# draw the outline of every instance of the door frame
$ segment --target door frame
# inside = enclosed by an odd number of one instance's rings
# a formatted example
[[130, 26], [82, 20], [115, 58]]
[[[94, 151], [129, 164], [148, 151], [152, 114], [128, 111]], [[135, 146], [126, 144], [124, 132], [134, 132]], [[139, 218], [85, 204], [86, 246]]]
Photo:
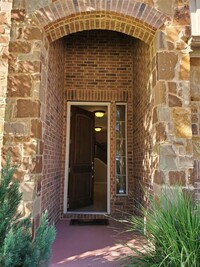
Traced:
[[[66, 137], [65, 168], [64, 189], [64, 206], [63, 210], [64, 214], [110, 214], [110, 103], [108, 102], [76, 102], [68, 101], [67, 104], [67, 118]], [[86, 211], [86, 212], [67, 211], [68, 188], [69, 174], [68, 170], [69, 170], [70, 149], [70, 139], [71, 119], [71, 115], [70, 117], [71, 111], [71, 106], [106, 106], [107, 108], [108, 119], [107, 120], [107, 211], [103, 212], [96, 212], [94, 211], [90, 212]]]

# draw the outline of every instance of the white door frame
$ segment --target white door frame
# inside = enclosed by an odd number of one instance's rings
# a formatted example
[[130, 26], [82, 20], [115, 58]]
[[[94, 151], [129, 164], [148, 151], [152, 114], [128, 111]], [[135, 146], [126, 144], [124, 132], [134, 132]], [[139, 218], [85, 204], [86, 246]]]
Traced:
[[[68, 103], [67, 101], [67, 120], [66, 141], [66, 150], [65, 165], [65, 169], [64, 190], [64, 211], [63, 209], [64, 214], [76, 213], [81, 214], [110, 214], [110, 103], [106, 102], [73, 102], [69, 101]], [[69, 174], [68, 169], [69, 171], [69, 164], [70, 150], [69, 152], [70, 146], [70, 136], [71, 118], [70, 113], [71, 115], [71, 106], [106, 106], [107, 108], [108, 117], [107, 124], [107, 211], [105, 212], [79, 212], [67, 211], [68, 188], [68, 184]]]

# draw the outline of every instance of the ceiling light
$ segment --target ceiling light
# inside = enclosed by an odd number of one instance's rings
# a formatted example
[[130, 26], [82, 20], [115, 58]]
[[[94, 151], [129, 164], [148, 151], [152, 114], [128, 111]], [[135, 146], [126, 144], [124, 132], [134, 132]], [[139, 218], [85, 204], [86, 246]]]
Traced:
[[95, 127], [95, 131], [98, 132], [100, 132], [102, 129], [102, 127]]
[[104, 116], [105, 112], [106, 111], [100, 110], [98, 110], [94, 112], [96, 117], [98, 118], [102, 118]]

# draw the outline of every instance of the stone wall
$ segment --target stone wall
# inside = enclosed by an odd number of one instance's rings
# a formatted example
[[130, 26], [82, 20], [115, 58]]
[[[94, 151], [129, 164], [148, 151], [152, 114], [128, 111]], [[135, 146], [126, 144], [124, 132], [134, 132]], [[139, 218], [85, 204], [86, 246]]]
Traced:
[[[4, 0], [0, 2], [0, 150], [2, 149], [3, 141], [3, 133], [4, 129], [5, 113], [6, 99], [7, 85], [8, 69], [9, 47], [10, 38], [11, 24], [11, 17], [12, 1], [4, 1]], [[0, 156], [0, 167], [1, 165], [1, 158]]]
[[[46, 124], [46, 94], [48, 90], [47, 83], [48, 48], [52, 42], [72, 33], [87, 30], [103, 30], [118, 31], [139, 39], [150, 46], [150, 71], [149, 82], [152, 86], [152, 92], [147, 92], [147, 98], [152, 106], [146, 116], [145, 121], [152, 120], [152, 130], [150, 124], [147, 132], [152, 134], [152, 148], [151, 152], [153, 168], [153, 175], [148, 177], [152, 182], [154, 192], [160, 191], [164, 183], [176, 184], [178, 182], [184, 186], [189, 185], [193, 188], [194, 184], [190, 179], [193, 167], [193, 146], [198, 150], [198, 124], [197, 119], [199, 106], [197, 100], [190, 104], [190, 62], [189, 58], [190, 46], [189, 42], [190, 32], [189, 1], [185, 0], [158, 0], [154, 1], [150, 0], [136, 2], [135, 0], [123, 1], [92, 0], [88, 1], [79, 0], [53, 1], [13, 0], [11, 33], [9, 29], [11, 2], [1, 0], [2, 10], [0, 17], [2, 36], [0, 40], [1, 52], [1, 79], [3, 86], [1, 93], [1, 114], [3, 119], [5, 100], [5, 93], [7, 88], [7, 102], [4, 132], [4, 154], [9, 150], [12, 154], [13, 162], [18, 162], [20, 166], [15, 176], [23, 183], [21, 187], [24, 193], [25, 208], [29, 210], [33, 208], [34, 216], [38, 216], [41, 211], [40, 203], [41, 199], [40, 186], [45, 166], [42, 147], [44, 140]], [[102, 100], [114, 101], [126, 101], [131, 98], [126, 91], [122, 92], [110, 90]], [[71, 94], [70, 89], [67, 93], [67, 99], [76, 100], [95, 99], [95, 92], [91, 91], [87, 93], [80, 90], [80, 94]], [[191, 108], [193, 113], [193, 144], [192, 143], [191, 120]], [[9, 75], [7, 71], [7, 58], [9, 58]], [[191, 61], [194, 73], [196, 63]], [[134, 124], [130, 119], [130, 132]], [[149, 157], [147, 152], [144, 162], [148, 161]], [[9, 38], [11, 38], [9, 45], [9, 53], [7, 53]], [[143, 84], [147, 84], [148, 76]], [[111, 113], [115, 112], [114, 108], [111, 108]], [[110, 131], [114, 136], [114, 128]], [[114, 157], [114, 149], [110, 154]], [[149, 148], [150, 141], [146, 141]], [[114, 170], [110, 175], [114, 177]], [[145, 49], [141, 43], [141, 49]], [[4, 118], [0, 123], [4, 124]], [[111, 168], [115, 169], [111, 162]], [[150, 90], [149, 84], [146, 89]], [[196, 76], [192, 74], [191, 79]], [[196, 95], [193, 89], [192, 94]]]
[[[29, 27], [35, 23], [30, 22], [25, 19], [26, 14], [24, 10], [13, 10], [11, 14], [12, 25], [10, 35], [8, 62], [9, 70], [8, 74], [7, 93], [4, 132], [4, 137], [3, 158], [4, 160], [8, 150], [11, 154], [12, 158], [12, 162], [20, 165], [14, 176], [21, 182], [21, 190], [23, 193], [23, 205], [21, 205], [21, 210], [23, 215], [29, 214], [32, 210], [34, 215], [40, 213], [40, 201], [38, 193], [41, 177], [42, 159], [40, 145], [42, 138], [42, 107], [44, 103], [41, 96], [42, 92], [40, 88], [41, 77], [44, 72], [42, 65], [46, 60], [44, 55], [45, 53], [42, 49], [41, 41], [37, 40], [42, 38], [42, 34], [39, 29], [34, 34], [30, 34]], [[34, 201], [37, 208], [34, 208]]]
[[157, 154], [158, 167], [154, 174], [154, 192], [161, 190], [161, 186], [166, 183], [171, 185], [180, 184], [184, 187], [188, 186], [192, 189], [194, 185], [190, 179], [193, 166], [193, 153], [192, 140], [191, 121], [190, 98], [190, 47], [188, 43], [190, 39], [190, 23], [189, 12], [187, 2], [184, 7], [182, 1], [177, 1], [174, 16], [174, 21], [163, 29], [157, 32], [154, 44], [154, 50], [156, 62], [156, 66], [154, 76], [157, 78], [153, 88], [155, 105], [154, 113], [156, 130], [158, 136], [160, 135], [159, 139], [154, 141], [153, 151]]

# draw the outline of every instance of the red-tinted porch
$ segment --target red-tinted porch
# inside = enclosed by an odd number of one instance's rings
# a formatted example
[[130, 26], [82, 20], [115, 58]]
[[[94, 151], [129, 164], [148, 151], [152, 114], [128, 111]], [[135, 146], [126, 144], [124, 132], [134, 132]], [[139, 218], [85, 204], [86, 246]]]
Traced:
[[93, 267], [103, 266], [108, 267], [115, 267], [122, 266], [125, 261], [125, 257], [129, 256], [132, 252], [129, 248], [124, 246], [123, 243], [127, 243], [136, 247], [142, 247], [142, 238], [139, 234], [135, 233], [123, 233], [124, 229], [123, 225], [114, 221], [110, 221], [109, 226], [84, 226], [70, 225], [70, 220], [63, 220], [58, 222], [57, 227], [57, 233], [56, 240], [53, 245], [53, 252], [52, 259], [50, 267], [80, 267], [78, 266], [84, 267], [88, 266]]

